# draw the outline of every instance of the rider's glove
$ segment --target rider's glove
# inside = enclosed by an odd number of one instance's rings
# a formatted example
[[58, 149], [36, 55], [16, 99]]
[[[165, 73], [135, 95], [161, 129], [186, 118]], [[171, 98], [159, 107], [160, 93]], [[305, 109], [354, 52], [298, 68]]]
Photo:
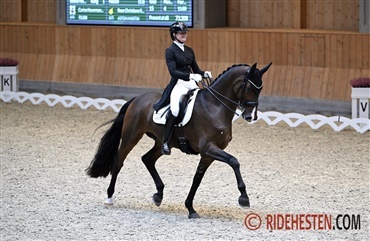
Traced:
[[211, 78], [212, 80], [212, 76], [211, 71], [205, 71], [204, 73], [204, 77], [207, 78]]
[[200, 82], [202, 80], [202, 76], [199, 74], [190, 74], [190, 75], [189, 79], [192, 80], [197, 81], [195, 82]]

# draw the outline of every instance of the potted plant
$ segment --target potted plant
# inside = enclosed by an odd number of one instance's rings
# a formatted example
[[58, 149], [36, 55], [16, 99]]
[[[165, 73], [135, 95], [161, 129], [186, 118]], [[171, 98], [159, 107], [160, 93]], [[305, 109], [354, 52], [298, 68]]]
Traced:
[[18, 73], [19, 73], [18, 68], [19, 62], [16, 60], [9, 58], [0, 58], [0, 69], [1, 91], [13, 91], [15, 92], [19, 90], [19, 86]]
[[357, 78], [350, 81], [350, 83], [352, 87], [352, 92], [351, 96], [352, 100], [352, 118], [368, 118], [370, 119], [369, 113], [370, 103], [369, 104], [370, 96], [370, 78], [363, 77], [361, 78]]

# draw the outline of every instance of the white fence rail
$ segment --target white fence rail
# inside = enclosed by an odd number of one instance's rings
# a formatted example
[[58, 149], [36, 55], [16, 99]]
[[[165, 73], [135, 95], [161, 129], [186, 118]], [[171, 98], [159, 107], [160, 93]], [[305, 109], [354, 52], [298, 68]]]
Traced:
[[[269, 125], [275, 125], [281, 122], [284, 122], [291, 127], [296, 127], [304, 123], [308, 125], [313, 129], [318, 129], [325, 125], [329, 125], [334, 131], [341, 131], [347, 127], [351, 127], [360, 133], [364, 133], [370, 129], [370, 119], [362, 118], [350, 119], [345, 117], [337, 116], [328, 117], [321, 115], [313, 114], [315, 115], [304, 115], [296, 113], [290, 113], [284, 114], [277, 112], [266, 111], [268, 112], [258, 112], [259, 120], [264, 120]], [[62, 96], [51, 94], [46, 95], [39, 93], [13, 92], [9, 91], [0, 91], [0, 99], [5, 102], [18, 101], [16, 102], [23, 103], [29, 101], [36, 105], [44, 102], [50, 106], [54, 106], [59, 103], [68, 108], [77, 105], [82, 109], [86, 109], [93, 106], [100, 111], [111, 107], [115, 112], [119, 111], [122, 105], [126, 103], [126, 101], [117, 99], [113, 100], [102, 98], [76, 97], [68, 95]]]

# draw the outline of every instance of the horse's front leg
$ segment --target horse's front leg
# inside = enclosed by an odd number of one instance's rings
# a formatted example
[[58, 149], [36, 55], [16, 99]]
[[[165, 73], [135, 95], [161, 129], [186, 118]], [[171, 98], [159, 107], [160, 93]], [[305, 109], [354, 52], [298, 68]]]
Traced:
[[250, 207], [249, 197], [248, 196], [246, 190], [246, 186], [242, 178], [242, 176], [240, 170], [240, 164], [238, 160], [233, 156], [222, 150], [216, 146], [211, 146], [206, 150], [205, 155], [206, 155], [217, 160], [224, 162], [231, 166], [234, 171], [236, 177], [237, 183], [238, 188], [241, 194], [239, 198], [239, 205], [243, 207]]
[[206, 171], [210, 165], [213, 161], [213, 159], [202, 157], [196, 171], [190, 191], [185, 202], [185, 205], [189, 212], [189, 218], [199, 218], [199, 216], [193, 207], [193, 202], [195, 194], [203, 178]]

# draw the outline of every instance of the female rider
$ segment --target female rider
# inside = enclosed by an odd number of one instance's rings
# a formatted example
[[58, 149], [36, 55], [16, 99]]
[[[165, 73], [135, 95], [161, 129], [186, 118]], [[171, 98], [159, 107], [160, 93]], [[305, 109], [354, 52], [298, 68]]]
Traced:
[[204, 71], [200, 69], [197, 63], [193, 49], [184, 45], [187, 39], [188, 27], [182, 22], [174, 22], [171, 26], [169, 30], [171, 38], [174, 42], [166, 49], [165, 53], [166, 63], [172, 79], [165, 89], [160, 100], [152, 106], [156, 112], [157, 111], [170, 103], [170, 112], [167, 117], [163, 139], [162, 154], [169, 155], [171, 151], [168, 145], [168, 141], [171, 135], [175, 122], [176, 117], [178, 116], [180, 107], [179, 105], [181, 96], [185, 94], [192, 89], [198, 88], [197, 83], [202, 80], [202, 76], [212, 78], [210, 71]]

